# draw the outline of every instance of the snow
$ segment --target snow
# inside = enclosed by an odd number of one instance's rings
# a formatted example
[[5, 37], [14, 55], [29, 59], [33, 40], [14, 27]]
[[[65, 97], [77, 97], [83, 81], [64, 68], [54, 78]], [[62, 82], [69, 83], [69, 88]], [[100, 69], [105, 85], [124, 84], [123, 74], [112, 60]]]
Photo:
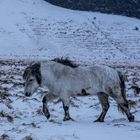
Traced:
[[[36, 140], [70, 140], [101, 139], [108, 140], [106, 139], [134, 140], [138, 140], [140, 136], [140, 118], [140, 95], [136, 95], [131, 87], [135, 82], [139, 87], [140, 79], [140, 69], [139, 71], [140, 62], [140, 20], [128, 17], [88, 12], [75, 11], [57, 7], [50, 4], [42, 0], [0, 0], [0, 81], [0, 139], [2, 139], [2, 135], [6, 134], [10, 140], [19, 140], [29, 136]], [[88, 96], [84, 97], [77, 97], [72, 100], [70, 111], [71, 116], [75, 121], [63, 122], [64, 112], [61, 103], [56, 103], [57, 101], [49, 104], [51, 117], [48, 121], [42, 113], [42, 97], [47, 93], [46, 89], [41, 89], [30, 98], [25, 97], [23, 93], [23, 84], [22, 75], [23, 71], [30, 61], [35, 60], [47, 60], [56, 57], [63, 57], [61, 56], [68, 57], [79, 64], [86, 65], [95, 63], [105, 64], [120, 68], [127, 76], [127, 81], [126, 82], [128, 99], [134, 100], [137, 104], [135, 108], [131, 109], [136, 118], [135, 123], [129, 123], [124, 115], [120, 114], [117, 110], [117, 104], [110, 98], [111, 106], [103, 123], [94, 123], [101, 111], [101, 108], [99, 103], [97, 97]], [[139, 30], [134, 30], [137, 26]], [[13, 121], [9, 118], [12, 117]]]
[[1, 43], [0, 52], [0, 58], [14, 58], [37, 59], [47, 59], [58, 56], [67, 56], [71, 58], [80, 61], [84, 60], [89, 61], [97, 61], [100, 63], [119, 64], [138, 65], [140, 57], [139, 55], [140, 51], [139, 44], [140, 46], [140, 31], [135, 30], [136, 27], [140, 28], [140, 20], [121, 16], [110, 15], [97, 13], [88, 12], [84, 12], [69, 10], [57, 7], [47, 3], [42, 0], [13, 0], [12, 2], [9, 0], [5, 0], [0, 3], [1, 22], [0, 23], [0, 45]]

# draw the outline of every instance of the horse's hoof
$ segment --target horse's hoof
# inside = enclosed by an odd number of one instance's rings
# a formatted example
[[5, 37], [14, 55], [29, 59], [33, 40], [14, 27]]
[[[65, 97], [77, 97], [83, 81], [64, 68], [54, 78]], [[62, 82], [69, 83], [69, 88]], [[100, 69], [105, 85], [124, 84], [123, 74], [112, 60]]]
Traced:
[[65, 118], [64, 117], [63, 121], [67, 121], [71, 119]]
[[70, 117], [64, 117], [63, 121], [70, 121], [68, 120], [74, 121], [74, 119]]
[[50, 118], [50, 114], [46, 114], [48, 115], [45, 115], [48, 120]]
[[93, 122], [104, 122], [104, 120], [98, 119]]
[[128, 118], [129, 122], [134, 122], [135, 120], [135, 118], [132, 114], [132, 116]]

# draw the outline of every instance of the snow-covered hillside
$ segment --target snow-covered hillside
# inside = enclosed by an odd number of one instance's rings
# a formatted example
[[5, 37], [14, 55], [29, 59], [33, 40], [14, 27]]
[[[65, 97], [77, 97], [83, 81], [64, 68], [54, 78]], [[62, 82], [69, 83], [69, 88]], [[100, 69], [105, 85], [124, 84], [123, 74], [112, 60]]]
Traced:
[[[140, 94], [136, 94], [132, 88], [134, 84], [140, 85], [140, 68], [134, 66], [140, 66], [140, 20], [121, 16], [110, 15], [97, 13], [74, 11], [61, 8], [51, 5], [42, 0], [0, 0], [0, 140], [27, 140], [31, 139], [38, 140], [91, 140], [102, 139], [107, 140], [111, 139], [118, 140], [132, 140], [139, 140], [140, 136]], [[133, 100], [137, 103], [136, 108], [131, 110], [136, 117], [136, 121], [133, 123], [129, 123], [124, 115], [118, 113], [116, 103], [110, 98], [111, 106], [104, 123], [93, 123], [101, 111], [101, 109], [97, 97], [88, 96], [84, 97], [77, 97], [71, 100], [70, 114], [76, 121], [63, 122], [63, 111], [62, 104], [55, 101], [49, 104], [51, 115], [51, 119], [48, 121], [42, 113], [42, 98], [45, 93], [41, 89], [33, 96], [29, 98], [25, 97], [23, 93], [23, 85], [22, 74], [29, 61], [23, 61], [26, 60], [36, 60], [49, 59], [62, 56], [68, 57], [80, 64], [84, 64], [89, 65], [95, 62], [109, 65], [121, 69], [125, 74], [127, 78], [126, 84], [127, 98]]]
[[51, 57], [63, 56], [67, 56], [73, 59], [80, 61], [97, 61], [100, 63], [110, 62], [111, 63], [124, 64], [139, 65], [140, 55], [140, 20], [119, 16], [109, 15], [97, 13], [87, 12], [74, 11], [65, 9], [50, 5], [42, 0], [1, 0], [0, 3], [0, 58], [16, 58], [28, 58], [47, 59]]

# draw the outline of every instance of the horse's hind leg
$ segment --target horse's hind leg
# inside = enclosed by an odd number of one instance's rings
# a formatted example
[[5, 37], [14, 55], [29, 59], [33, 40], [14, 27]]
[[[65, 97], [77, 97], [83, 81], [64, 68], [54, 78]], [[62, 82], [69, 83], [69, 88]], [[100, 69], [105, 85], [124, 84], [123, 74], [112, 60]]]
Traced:
[[48, 94], [44, 96], [42, 101], [43, 103], [43, 112], [47, 119], [51, 118], [50, 117], [50, 114], [48, 108], [48, 102], [56, 98], [58, 98], [52, 94]]
[[124, 111], [129, 121], [130, 122], [134, 122], [134, 117], [130, 112], [130, 110], [128, 106], [128, 103], [123, 103], [122, 105], [122, 103], [118, 105], [122, 111], [123, 113]]
[[98, 119], [94, 121], [97, 122], [104, 122], [104, 119], [106, 114], [108, 110], [110, 105], [109, 106], [108, 95], [102, 92], [98, 93], [97, 95], [102, 107], [102, 111]]
[[116, 102], [117, 100], [118, 105], [118, 109], [123, 113], [125, 113], [129, 121], [130, 122], [134, 122], [134, 117], [130, 111], [129, 107], [128, 102], [126, 99], [120, 98], [115, 98]]

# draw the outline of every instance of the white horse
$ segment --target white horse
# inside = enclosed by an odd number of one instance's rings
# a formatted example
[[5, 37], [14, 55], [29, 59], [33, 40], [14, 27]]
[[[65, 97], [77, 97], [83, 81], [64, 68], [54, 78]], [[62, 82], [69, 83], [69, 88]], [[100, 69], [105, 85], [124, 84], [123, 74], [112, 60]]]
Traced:
[[109, 103], [108, 98], [109, 96], [113, 98], [117, 103], [119, 108], [123, 112], [125, 113], [129, 121], [132, 122], [134, 121], [134, 117], [130, 112], [130, 110], [128, 106], [128, 102], [125, 95], [125, 88], [124, 81], [123, 77], [120, 72], [118, 72], [112, 68], [104, 65], [81, 66], [77, 66], [73, 64], [70, 60], [66, 59], [53, 59], [55, 60], [40, 62], [36, 63], [26, 68], [24, 72], [23, 77], [25, 81], [25, 91], [24, 91], [26, 96], [30, 96], [41, 86], [45, 86], [49, 89], [49, 93], [43, 98], [43, 111], [46, 117], [49, 118], [50, 114], [47, 105], [48, 102], [58, 97], [62, 100], [64, 110], [65, 114], [64, 116], [64, 120], [70, 120], [71, 118], [69, 113], [70, 97], [75, 96], [79, 93], [84, 92], [88, 93], [92, 95], [97, 95], [100, 102], [102, 106], [102, 111], [99, 117], [96, 121], [97, 122], [103, 122], [106, 114], [109, 108]]

